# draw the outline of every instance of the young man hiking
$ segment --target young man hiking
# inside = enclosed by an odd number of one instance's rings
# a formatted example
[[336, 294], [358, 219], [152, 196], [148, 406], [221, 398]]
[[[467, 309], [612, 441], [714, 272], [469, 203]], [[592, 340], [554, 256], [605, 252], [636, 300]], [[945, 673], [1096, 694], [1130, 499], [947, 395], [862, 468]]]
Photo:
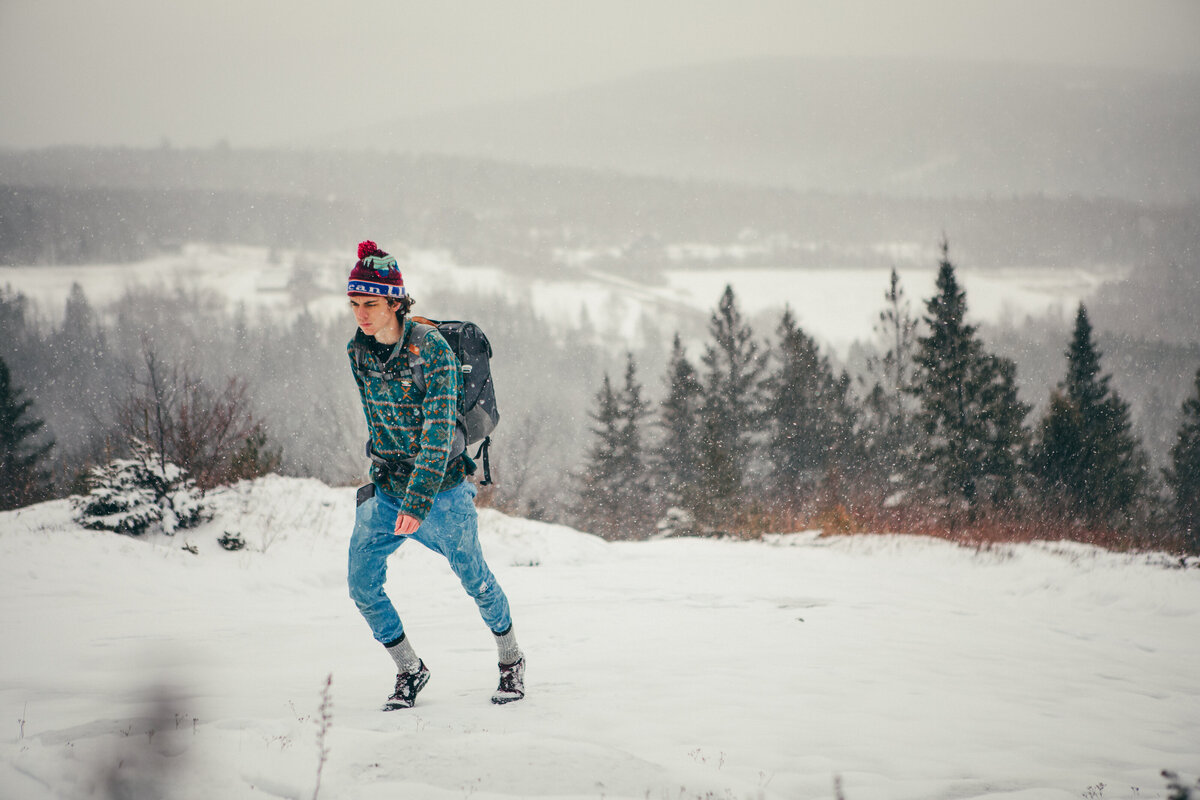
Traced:
[[[347, 292], [358, 328], [347, 348], [366, 418], [372, 482], [359, 490], [355, 526], [349, 547], [349, 592], [377, 639], [395, 661], [398, 672], [394, 691], [383, 710], [410, 708], [431, 674], [416, 654], [392, 603], [384, 592], [387, 558], [410, 538], [445, 557], [468, 594], [474, 598], [483, 619], [493, 633], [498, 650], [501, 682], [491, 701], [500, 704], [524, 698], [524, 659], [513, 632], [508, 599], [484, 560], [477, 537], [476, 488], [466, 477], [475, 467], [465, 453], [463, 436], [456, 423], [461, 380], [460, 366], [451, 348], [433, 326], [416, 323], [408, 313], [414, 301], [407, 295], [396, 259], [366, 240], [359, 245], [358, 258], [349, 277]], [[420, 361], [425, 393], [414, 385], [412, 364]]]

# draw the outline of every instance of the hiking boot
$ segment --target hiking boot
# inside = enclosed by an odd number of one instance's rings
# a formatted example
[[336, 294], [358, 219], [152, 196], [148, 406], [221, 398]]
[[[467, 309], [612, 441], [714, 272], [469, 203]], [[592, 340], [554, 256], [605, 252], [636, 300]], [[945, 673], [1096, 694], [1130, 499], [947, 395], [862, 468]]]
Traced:
[[387, 711], [413, 707], [418, 692], [425, 686], [431, 674], [421, 660], [418, 669], [414, 672], [398, 673], [394, 692], [381, 709]]
[[522, 656], [517, 662], [510, 664], [499, 664], [500, 676], [498, 688], [490, 699], [495, 704], [503, 704], [519, 700], [524, 697], [524, 680], [525, 660]]

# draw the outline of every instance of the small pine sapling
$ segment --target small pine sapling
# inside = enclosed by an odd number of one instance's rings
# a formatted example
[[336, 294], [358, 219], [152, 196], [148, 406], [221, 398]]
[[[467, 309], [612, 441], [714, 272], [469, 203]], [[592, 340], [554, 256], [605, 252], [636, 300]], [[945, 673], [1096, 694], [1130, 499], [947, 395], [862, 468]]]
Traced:
[[92, 488], [88, 495], [75, 499], [76, 520], [84, 527], [97, 530], [107, 530], [130, 535], [140, 535], [156, 527], [168, 536], [180, 529], [193, 527], [206, 518], [203, 495], [181, 467], [162, 459], [145, 443], [134, 441], [132, 458], [114, 460], [108, 464], [93, 469], [91, 475]]
[[223, 535], [217, 540], [222, 548], [228, 551], [238, 551], [244, 549], [246, 545], [245, 539], [240, 533], [225, 531]]

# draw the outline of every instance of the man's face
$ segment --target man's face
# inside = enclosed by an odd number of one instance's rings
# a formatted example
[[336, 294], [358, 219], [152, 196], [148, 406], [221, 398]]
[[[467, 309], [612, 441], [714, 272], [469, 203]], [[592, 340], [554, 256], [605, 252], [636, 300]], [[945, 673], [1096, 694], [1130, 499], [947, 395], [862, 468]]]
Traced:
[[386, 299], [369, 296], [350, 296], [349, 302], [359, 328], [367, 335], [372, 336], [386, 328], [395, 321], [395, 309], [391, 307]]

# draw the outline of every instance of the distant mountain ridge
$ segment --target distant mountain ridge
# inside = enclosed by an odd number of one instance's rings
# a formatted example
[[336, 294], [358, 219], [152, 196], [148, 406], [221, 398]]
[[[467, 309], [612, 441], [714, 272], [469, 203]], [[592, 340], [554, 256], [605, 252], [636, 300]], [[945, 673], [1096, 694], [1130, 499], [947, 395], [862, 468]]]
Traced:
[[754, 59], [660, 70], [567, 92], [379, 123], [313, 144], [405, 152], [485, 157], [530, 164], [615, 169], [628, 173], [753, 183], [836, 192], [864, 192], [908, 196], [970, 196], [1030, 194], [1105, 196], [1152, 202], [1176, 202], [1200, 195], [1200, 74], [1163, 74], [1070, 67], [893, 60]]

